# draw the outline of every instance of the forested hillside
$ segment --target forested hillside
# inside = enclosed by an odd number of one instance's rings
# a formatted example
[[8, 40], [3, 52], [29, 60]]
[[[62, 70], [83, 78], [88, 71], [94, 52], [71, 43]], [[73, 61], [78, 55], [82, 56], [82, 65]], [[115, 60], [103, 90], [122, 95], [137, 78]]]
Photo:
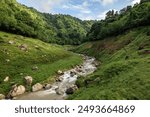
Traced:
[[43, 13], [38, 12], [38, 11], [33, 8], [30, 8], [26, 6], [20, 4], [15, 1], [17, 0], [1, 0], [0, 3], [0, 30], [2, 31], [6, 31], [12, 33], [19, 34], [30, 37], [37, 38], [38, 38], [46, 42], [62, 44], [72, 44], [76, 45], [77, 44], [81, 44], [85, 38], [85, 36], [87, 32], [90, 28], [93, 23], [93, 21], [83, 21], [77, 18], [67, 15], [55, 15]]
[[124, 8], [119, 11], [117, 11], [111, 10], [106, 13], [106, 19], [104, 20], [102, 20], [94, 24], [93, 25], [91, 29], [88, 33], [87, 36], [87, 41], [97, 40], [101, 40], [107, 37], [115, 36], [123, 33], [128, 30], [142, 26], [145, 26], [150, 25], [150, 4], [149, 0], [142, 0], [140, 4], [136, 4], [132, 7], [133, 6], [128, 6]]

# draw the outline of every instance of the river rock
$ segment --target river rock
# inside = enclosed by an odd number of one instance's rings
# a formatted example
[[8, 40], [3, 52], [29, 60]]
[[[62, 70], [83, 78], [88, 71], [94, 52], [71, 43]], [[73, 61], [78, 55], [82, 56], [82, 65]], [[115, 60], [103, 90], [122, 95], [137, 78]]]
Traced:
[[97, 68], [101, 63], [102, 62], [95, 61], [94, 64]]
[[33, 80], [34, 79], [30, 76], [26, 76], [24, 79], [26, 80], [26, 84], [29, 85], [31, 85]]
[[56, 77], [56, 82], [62, 82], [63, 80], [63, 78], [62, 77], [58, 77], [57, 79]]
[[78, 89], [77, 85], [74, 85], [74, 84], [70, 87], [73, 88], [74, 92], [76, 90], [78, 90]]
[[78, 72], [82, 72], [82, 69], [78, 68], [76, 68], [77, 73]]
[[9, 80], [9, 76], [7, 76], [4, 80], [4, 82], [8, 82]]
[[48, 90], [52, 88], [52, 85], [50, 84], [46, 84], [42, 87], [46, 90]]
[[72, 78], [75, 74], [76, 76], [76, 72], [72, 70], [71, 72], [70, 70], [70, 75]]
[[57, 72], [58, 75], [63, 75], [64, 74], [63, 71], [59, 70]]
[[77, 89], [78, 91], [78, 89], [77, 85], [73, 85], [66, 90], [66, 94], [73, 94]]
[[39, 83], [36, 84], [32, 86], [32, 90], [33, 92], [41, 90], [43, 87], [43, 85]]
[[26, 89], [25, 88], [23, 85], [18, 85], [20, 86], [15, 85], [13, 87], [12, 85], [12, 90], [10, 91], [8, 95], [10, 95], [7, 97], [15, 97], [19, 95], [24, 94]]
[[58, 88], [54, 91], [56, 91], [56, 94], [61, 95], [65, 94], [64, 93], [63, 91]]
[[60, 86], [55, 85], [53, 87], [52, 85], [52, 90], [56, 90], [55, 91], [60, 88], [58, 87]]
[[5, 99], [5, 95], [1, 94], [0, 95], [0, 100], [1, 100]]
[[73, 88], [69, 87], [71, 88], [69, 88], [66, 90], [66, 94], [73, 94], [74, 92]]

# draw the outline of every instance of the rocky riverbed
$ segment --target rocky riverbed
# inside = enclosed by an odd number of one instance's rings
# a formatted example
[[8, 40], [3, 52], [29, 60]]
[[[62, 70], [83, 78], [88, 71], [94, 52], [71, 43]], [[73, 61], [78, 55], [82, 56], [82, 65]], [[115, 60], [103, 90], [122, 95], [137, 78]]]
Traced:
[[41, 90], [41, 91], [26, 93], [15, 98], [15, 99], [20, 100], [62, 100], [66, 98], [67, 96], [67, 94], [72, 94], [75, 90], [79, 89], [78, 88], [75, 84], [76, 81], [79, 76], [84, 76], [88, 75], [92, 73], [98, 68], [96, 68], [97, 62], [96, 64], [95, 58], [86, 56], [84, 56], [83, 59], [84, 59], [84, 63], [81, 65], [74, 68], [63, 73], [60, 72], [62, 71], [59, 71], [60, 75], [57, 79], [57, 82], [56, 82], [51, 85], [49, 84], [45, 85], [44, 89]]

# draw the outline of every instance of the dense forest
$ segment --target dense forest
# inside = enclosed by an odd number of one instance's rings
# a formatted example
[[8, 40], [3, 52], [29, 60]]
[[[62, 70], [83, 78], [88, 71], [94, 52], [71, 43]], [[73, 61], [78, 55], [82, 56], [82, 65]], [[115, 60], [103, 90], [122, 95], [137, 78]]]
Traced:
[[94, 21], [83, 21], [79, 19], [68, 15], [64, 15], [58, 14], [59, 15], [54, 15], [46, 13], [41, 13], [36, 10], [37, 9], [27, 7], [16, 2], [16, 0], [1, 0], [0, 3], [0, 29], [2, 31], [6, 31], [11, 33], [20, 34], [24, 36], [32, 37], [34, 38], [38, 38], [46, 42], [62, 44], [71, 44], [75, 45], [77, 44], [81, 44], [85, 38], [87, 32], [90, 28]]
[[103, 20], [99, 21], [92, 25], [92, 27], [90, 31], [88, 32], [87, 37], [87, 41], [98, 40], [105, 39], [103, 38], [114, 36], [121, 34], [127, 30], [139, 27], [140, 26], [145, 26], [150, 25], [150, 20], [149, 22], [150, 16], [150, 4], [149, 2], [150, 0], [141, 0], [140, 4], [136, 4], [132, 7], [133, 6], [128, 6], [124, 8], [119, 11], [117, 11], [111, 10], [106, 13], [106, 17], [105, 20]]

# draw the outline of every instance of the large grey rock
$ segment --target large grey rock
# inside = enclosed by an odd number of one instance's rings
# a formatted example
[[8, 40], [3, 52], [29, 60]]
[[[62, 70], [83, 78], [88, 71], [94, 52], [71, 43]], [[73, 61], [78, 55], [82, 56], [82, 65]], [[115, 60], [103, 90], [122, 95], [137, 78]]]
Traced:
[[0, 100], [1, 100], [5, 99], [5, 95], [1, 94], [0, 95]]
[[43, 87], [43, 85], [39, 83], [36, 84], [32, 86], [32, 90], [33, 92], [41, 90]]
[[26, 76], [24, 79], [26, 80], [26, 84], [29, 85], [31, 85], [33, 80], [34, 79], [30, 76]]

